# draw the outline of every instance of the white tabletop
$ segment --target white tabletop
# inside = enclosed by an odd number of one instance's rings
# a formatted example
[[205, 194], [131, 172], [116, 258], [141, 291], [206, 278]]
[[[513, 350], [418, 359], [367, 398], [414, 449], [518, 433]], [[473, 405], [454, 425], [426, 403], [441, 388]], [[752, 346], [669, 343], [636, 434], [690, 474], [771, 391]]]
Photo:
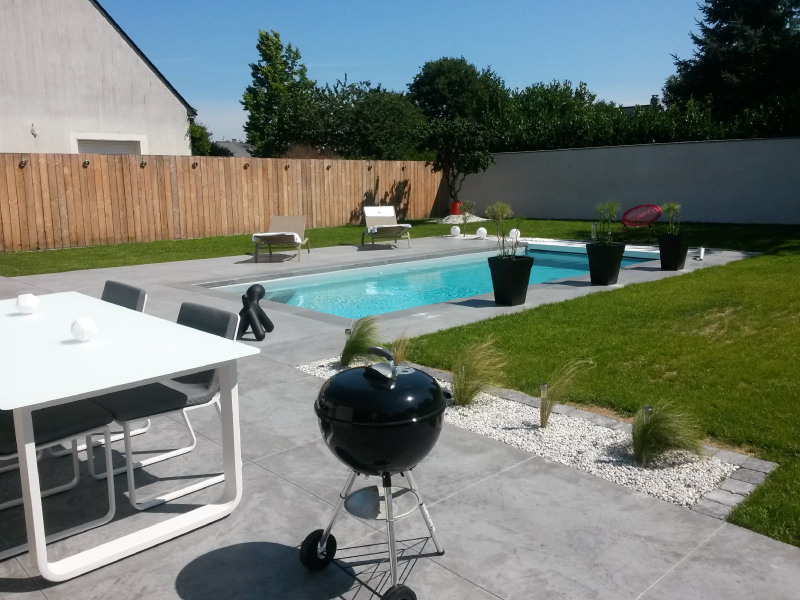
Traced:
[[[23, 315], [17, 311], [14, 299], [0, 301], [0, 409], [9, 410], [89, 396], [138, 383], [151, 381], [256, 354], [260, 351], [246, 344], [229, 340], [74, 292], [38, 296], [40, 303], [33, 315]], [[78, 317], [89, 317], [98, 324], [97, 338], [87, 342], [77, 342], [71, 335], [71, 325]]]

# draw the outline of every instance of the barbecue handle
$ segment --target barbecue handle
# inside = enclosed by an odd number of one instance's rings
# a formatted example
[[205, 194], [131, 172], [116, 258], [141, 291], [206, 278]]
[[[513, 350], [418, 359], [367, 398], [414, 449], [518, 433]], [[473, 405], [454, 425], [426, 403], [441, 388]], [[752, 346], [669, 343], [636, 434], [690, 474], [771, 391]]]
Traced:
[[367, 355], [373, 355], [381, 357], [385, 359], [389, 362], [390, 371], [391, 375], [390, 374], [391, 379], [396, 379], [396, 370], [393, 353], [389, 350], [381, 347], [369, 347], [367, 350]]
[[379, 356], [393, 363], [394, 363], [394, 357], [393, 353], [389, 350], [381, 347], [370, 347], [366, 350], [368, 355], [372, 355]]

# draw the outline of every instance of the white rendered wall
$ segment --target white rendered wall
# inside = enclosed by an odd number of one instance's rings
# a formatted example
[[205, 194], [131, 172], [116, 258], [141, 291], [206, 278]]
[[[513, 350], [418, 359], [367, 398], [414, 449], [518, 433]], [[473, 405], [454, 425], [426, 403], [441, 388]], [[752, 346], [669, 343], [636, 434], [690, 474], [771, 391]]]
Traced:
[[485, 206], [494, 201], [509, 202], [516, 214], [532, 218], [561, 219], [596, 219], [595, 204], [609, 200], [618, 200], [624, 209], [641, 204], [662, 204], [673, 201], [682, 203], [684, 220], [706, 222], [799, 224], [800, 220], [800, 138], [682, 143], [496, 154], [494, 164], [484, 173], [467, 177], [460, 198], [476, 200], [480, 216]]
[[[117, 139], [140, 139], [143, 153], [170, 155], [190, 155], [187, 109], [88, 0], [1, 0], [0, 5], [0, 152], [73, 153], [77, 151], [73, 140], [91, 134]], [[31, 134], [31, 124], [39, 133], [37, 138]]]

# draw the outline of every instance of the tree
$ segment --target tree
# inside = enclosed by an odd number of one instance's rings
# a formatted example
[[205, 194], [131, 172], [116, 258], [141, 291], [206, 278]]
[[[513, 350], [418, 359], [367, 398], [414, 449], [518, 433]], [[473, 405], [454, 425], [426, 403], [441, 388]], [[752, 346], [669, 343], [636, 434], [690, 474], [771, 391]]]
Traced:
[[231, 157], [235, 155], [231, 150], [226, 147], [222, 146], [215, 141], [211, 143], [209, 155], [212, 156]]
[[509, 94], [502, 80], [489, 67], [481, 71], [463, 58], [445, 57], [425, 64], [409, 86], [409, 94], [412, 101], [429, 120], [424, 139], [426, 148], [434, 153], [434, 158], [431, 162], [435, 172], [442, 172], [448, 184], [451, 199], [456, 202], [466, 176], [486, 170], [493, 162], [491, 147], [497, 143], [496, 133], [502, 129], [499, 124], [509, 104]]
[[248, 114], [245, 130], [248, 142], [254, 146], [258, 157], [279, 157], [292, 145], [309, 143], [319, 129], [318, 92], [315, 82], [308, 78], [306, 67], [301, 61], [300, 51], [289, 43], [285, 48], [278, 33], [260, 30], [257, 46], [259, 61], [250, 64], [253, 81], [246, 89], [241, 102]]
[[394, 160], [413, 160], [421, 157], [418, 149], [425, 120], [419, 110], [414, 106], [406, 95], [386, 90], [380, 86], [373, 88], [370, 82], [348, 83], [346, 79], [321, 90], [322, 114], [322, 129], [316, 145], [343, 157], [355, 159]]
[[456, 118], [451, 120], [435, 120], [428, 126], [426, 146], [434, 151], [435, 157], [431, 162], [434, 172], [441, 172], [447, 181], [450, 196], [453, 201], [459, 202], [458, 196], [466, 176], [484, 171], [495, 161], [489, 149], [489, 133], [485, 127], [468, 119]]
[[717, 114], [729, 118], [739, 114], [746, 109], [756, 109], [800, 94], [800, 0], [705, 0], [701, 8], [703, 19], [699, 24], [699, 34], [690, 34], [696, 48], [691, 59], [681, 59], [673, 55], [678, 73], [668, 79], [664, 88], [664, 97], [667, 104], [684, 103], [690, 99], [709, 100]]
[[489, 68], [480, 71], [464, 58], [446, 57], [425, 63], [408, 88], [411, 100], [430, 120], [450, 120], [458, 118], [470, 119], [488, 127], [497, 117], [507, 103], [508, 93], [502, 80]]
[[210, 154], [211, 146], [211, 134], [205, 125], [190, 118], [189, 121], [189, 132], [191, 151], [192, 155], [197, 156], [206, 156]]

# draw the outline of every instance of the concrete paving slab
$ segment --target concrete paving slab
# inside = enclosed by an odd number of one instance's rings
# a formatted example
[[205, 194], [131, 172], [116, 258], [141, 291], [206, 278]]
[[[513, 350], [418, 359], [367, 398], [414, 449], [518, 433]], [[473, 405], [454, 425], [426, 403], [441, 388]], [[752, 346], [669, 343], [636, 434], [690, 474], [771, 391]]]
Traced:
[[640, 598], [651, 600], [682, 600], [689, 599], [722, 600], [751, 600], [758, 599], [781, 600], [792, 600], [797, 598], [800, 587], [800, 548], [780, 543], [755, 533], [730, 524], [721, 524], [719, 529], [695, 549], [683, 560], [650, 587]]
[[[324, 522], [331, 507], [282, 479], [252, 464], [244, 466], [244, 484], [247, 491], [236, 511], [225, 519], [73, 580], [52, 586], [40, 579], [49, 600], [98, 600], [106, 598], [198, 598], [207, 599], [223, 597], [296, 599], [299, 589], [306, 598], [331, 598], [350, 589], [353, 580], [337, 568], [312, 576], [299, 563], [297, 547], [307, 533], [308, 524]], [[347, 516], [337, 523], [337, 536], [344, 545], [362, 538], [374, 530]]]
[[[445, 556], [430, 559], [503, 598], [554, 597], [595, 598], [634, 598], [648, 586], [642, 583], [655, 581], [713, 532], [720, 522], [575, 470], [535, 457], [530, 461], [471, 487], [442, 502], [432, 504], [430, 512], [446, 551]], [[398, 527], [398, 535], [403, 539], [426, 536], [424, 526], [418, 515], [408, 515]]]

